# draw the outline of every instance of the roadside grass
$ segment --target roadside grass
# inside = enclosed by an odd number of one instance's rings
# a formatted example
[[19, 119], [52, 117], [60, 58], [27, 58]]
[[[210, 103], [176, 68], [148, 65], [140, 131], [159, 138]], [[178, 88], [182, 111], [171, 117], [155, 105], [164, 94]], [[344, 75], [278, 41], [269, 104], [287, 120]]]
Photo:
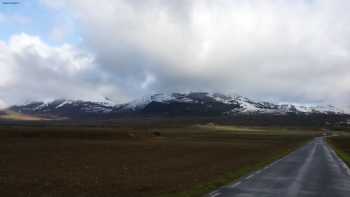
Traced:
[[331, 137], [327, 138], [327, 141], [335, 151], [340, 158], [349, 166], [350, 166], [350, 137], [346, 136], [338, 136], [334, 137]]

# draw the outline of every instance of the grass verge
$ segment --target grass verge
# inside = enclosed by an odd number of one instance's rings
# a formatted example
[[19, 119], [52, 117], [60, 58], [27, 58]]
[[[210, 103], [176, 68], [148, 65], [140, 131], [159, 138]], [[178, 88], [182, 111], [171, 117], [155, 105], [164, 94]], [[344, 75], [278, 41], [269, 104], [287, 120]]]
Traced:
[[333, 148], [338, 156], [349, 166], [350, 166], [350, 137], [346, 137], [336, 136], [338, 137], [333, 137], [327, 138], [327, 141], [329, 145]]

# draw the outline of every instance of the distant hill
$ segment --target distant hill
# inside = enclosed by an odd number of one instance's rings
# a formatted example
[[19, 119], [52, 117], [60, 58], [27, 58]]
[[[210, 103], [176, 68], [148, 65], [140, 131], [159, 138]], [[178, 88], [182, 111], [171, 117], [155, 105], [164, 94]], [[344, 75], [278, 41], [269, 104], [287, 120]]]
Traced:
[[217, 116], [258, 115], [277, 115], [281, 116], [291, 114], [303, 115], [314, 114], [337, 115], [346, 114], [332, 105], [324, 106], [307, 106], [291, 104], [277, 104], [269, 102], [257, 101], [242, 96], [234, 95], [227, 95], [218, 93], [196, 92], [191, 93], [187, 93], [157, 94], [139, 99], [123, 104], [116, 104], [108, 100], [101, 102], [74, 100], [69, 100], [61, 99], [48, 102], [32, 102], [27, 104], [12, 106], [8, 110], [21, 114], [43, 117], [60, 118], [105, 118], [129, 116]]

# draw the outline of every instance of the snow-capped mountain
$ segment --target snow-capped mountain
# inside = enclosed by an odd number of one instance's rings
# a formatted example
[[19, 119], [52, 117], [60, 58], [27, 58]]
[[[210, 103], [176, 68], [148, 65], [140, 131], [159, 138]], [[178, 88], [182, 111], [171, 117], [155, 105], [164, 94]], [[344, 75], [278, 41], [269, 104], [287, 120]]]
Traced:
[[284, 108], [290, 109], [294, 107], [297, 112], [308, 113], [331, 113], [342, 114], [346, 113], [342, 110], [332, 105], [327, 105], [323, 106], [319, 105], [310, 105], [292, 104], [280, 104], [281, 107]]
[[331, 105], [327, 106], [318, 106], [291, 104], [276, 104], [269, 102], [264, 102], [256, 101], [237, 95], [228, 95], [217, 93], [195, 92], [189, 93], [156, 94], [126, 103], [117, 105], [108, 99], [102, 102], [98, 102], [74, 100], [68, 100], [62, 99], [49, 102], [33, 102], [28, 104], [10, 107], [10, 110], [26, 114], [46, 115], [70, 117], [101, 116], [108, 116], [129, 114], [146, 115], [221, 115], [244, 114], [277, 114], [281, 115], [290, 113], [303, 114], [317, 113], [326, 114], [343, 114], [344, 112]]
[[166, 105], [173, 103], [194, 104], [206, 104], [210, 105], [217, 104], [222, 104], [230, 106], [233, 109], [230, 111], [226, 111], [225, 113], [265, 113], [275, 113], [280, 114], [292, 112], [299, 113], [343, 113], [345, 112], [331, 105], [324, 106], [314, 105], [316, 106], [311, 105], [289, 104], [276, 104], [269, 102], [259, 101], [255, 101], [245, 97], [237, 95], [227, 95], [218, 93], [194, 92], [193, 93], [183, 94], [179, 93], [167, 94], [157, 94], [137, 100], [131, 102], [124, 105], [121, 109], [126, 110], [141, 110], [146, 108], [149, 104], [154, 103], [160, 103]]
[[88, 115], [95, 114], [108, 114], [112, 112], [116, 105], [108, 101], [104, 102], [95, 102], [89, 101], [71, 100], [60, 99], [49, 102], [32, 102], [28, 104], [24, 105], [14, 106], [8, 108], [13, 111], [25, 114], [50, 115], [56, 116], [73, 117]]

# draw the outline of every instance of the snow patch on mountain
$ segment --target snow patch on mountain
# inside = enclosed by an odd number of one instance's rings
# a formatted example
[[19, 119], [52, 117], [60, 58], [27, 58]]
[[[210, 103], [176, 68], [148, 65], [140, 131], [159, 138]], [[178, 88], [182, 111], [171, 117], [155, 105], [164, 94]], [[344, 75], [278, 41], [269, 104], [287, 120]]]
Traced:
[[56, 106], [56, 109], [60, 108], [68, 104], [71, 104], [75, 102], [71, 100], [64, 100], [62, 103]]
[[38, 111], [48, 106], [49, 103], [47, 102], [41, 102], [43, 103], [34, 108], [35, 111]]
[[123, 109], [126, 110], [126, 109], [133, 110], [141, 109], [145, 107], [152, 102], [168, 103], [171, 102], [180, 102], [189, 103], [194, 102], [193, 99], [188, 98], [185, 94], [181, 94], [177, 93], [170, 94], [158, 93], [160, 94], [156, 94], [149, 96], [142, 97], [141, 99], [137, 99], [128, 103], [124, 105]]
[[294, 108], [296, 109], [296, 111], [304, 113], [330, 113], [343, 114], [346, 112], [332, 105], [325, 105], [323, 106], [319, 105], [309, 104], [287, 103], [280, 103], [281, 106], [288, 106], [289, 109]]
[[231, 113], [268, 113], [283, 114], [292, 112], [295, 113], [344, 113], [344, 111], [340, 110], [335, 107], [330, 105], [326, 106], [317, 106], [296, 104], [284, 103], [277, 104], [266, 102], [254, 101], [245, 97], [237, 95], [230, 95], [218, 93], [210, 93], [193, 92], [189, 93], [181, 93], [163, 94], [163, 93], [145, 97], [135, 100], [124, 105], [123, 110], [141, 110], [145, 107], [152, 102], [169, 103], [173, 102], [184, 103], [197, 103], [203, 104], [207, 103], [211, 106], [210, 101], [216, 102], [228, 105], [237, 105], [240, 107], [232, 109]]

